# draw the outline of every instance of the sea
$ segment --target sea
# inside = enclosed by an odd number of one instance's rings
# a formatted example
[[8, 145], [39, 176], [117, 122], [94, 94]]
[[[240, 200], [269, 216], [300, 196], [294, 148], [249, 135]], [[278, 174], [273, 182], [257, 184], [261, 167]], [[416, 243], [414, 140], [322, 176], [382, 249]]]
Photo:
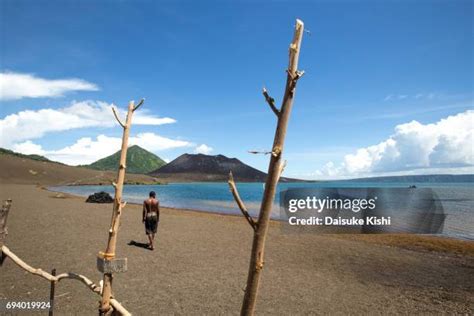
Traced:
[[[291, 188], [406, 188], [410, 185], [414, 185], [418, 188], [431, 188], [437, 195], [443, 207], [446, 217], [443, 233], [444, 236], [474, 241], [474, 183], [393, 183], [373, 182], [332, 181], [328, 182], [309, 182], [279, 183], [271, 217], [276, 220], [280, 220], [279, 192]], [[160, 202], [161, 206], [199, 211], [239, 215], [240, 211], [234, 201], [227, 183], [195, 182], [197, 183], [172, 183], [160, 185], [124, 185], [123, 199], [129, 203], [136, 203], [140, 204], [147, 198], [150, 191], [155, 191]], [[252, 216], [257, 216], [259, 209], [264, 189], [264, 183], [237, 183], [239, 193]], [[112, 197], [115, 189], [111, 186], [86, 185], [82, 186], [63, 186], [49, 187], [51, 191], [67, 193], [85, 197], [96, 192], [104, 191], [110, 193]]]

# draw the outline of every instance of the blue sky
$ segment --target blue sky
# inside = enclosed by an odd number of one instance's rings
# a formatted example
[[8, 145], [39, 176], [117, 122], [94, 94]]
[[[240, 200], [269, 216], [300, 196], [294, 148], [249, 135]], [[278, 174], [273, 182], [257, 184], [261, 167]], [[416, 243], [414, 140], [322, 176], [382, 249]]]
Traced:
[[[470, 173], [474, 162], [473, 145], [473, 3], [469, 1], [300, 1], [200, 1], [0, 1], [2, 95], [0, 117], [2, 146], [29, 153], [35, 152], [70, 163], [87, 162], [100, 153], [95, 148], [111, 151], [121, 133], [119, 127], [101, 123], [106, 111], [100, 105], [114, 104], [124, 109], [129, 100], [146, 97], [141, 117], [170, 118], [176, 122], [133, 125], [132, 131], [135, 141], [166, 159], [173, 159], [183, 153], [197, 151], [234, 157], [265, 171], [269, 157], [247, 154], [250, 149], [266, 150], [270, 148], [276, 121], [260, 92], [264, 85], [279, 104], [283, 93], [288, 54], [295, 18], [301, 18], [310, 32], [304, 35], [299, 68], [306, 72], [299, 82], [286, 142], [285, 157], [289, 161], [284, 175], [308, 178], [331, 178], [410, 173]], [[79, 111], [98, 110], [90, 123], [55, 127], [58, 110], [62, 116], [75, 103]], [[36, 111], [45, 118], [45, 127], [21, 111]], [[30, 94], [34, 89], [46, 89], [47, 93]], [[79, 118], [91, 119], [84, 112]]]

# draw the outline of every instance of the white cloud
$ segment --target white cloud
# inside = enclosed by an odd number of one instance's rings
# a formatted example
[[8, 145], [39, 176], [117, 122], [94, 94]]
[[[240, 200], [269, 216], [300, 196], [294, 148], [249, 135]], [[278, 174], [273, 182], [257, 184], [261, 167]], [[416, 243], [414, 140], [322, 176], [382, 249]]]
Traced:
[[433, 124], [424, 124], [414, 121], [396, 126], [394, 134], [379, 144], [359, 149], [354, 153], [345, 156], [342, 163], [337, 165], [332, 162], [327, 163], [322, 170], [317, 171], [315, 175], [322, 178], [359, 177], [387, 174], [410, 173], [417, 171], [421, 173], [429, 173], [446, 171], [454, 172], [458, 169], [462, 171], [473, 170], [474, 162], [474, 110], [470, 110], [445, 118]]
[[100, 89], [94, 84], [81, 79], [74, 78], [68, 79], [51, 80], [37, 77], [32, 74], [26, 74], [10, 72], [0, 73], [0, 100], [15, 100], [23, 98], [55, 97], [59, 97], [70, 91], [96, 91]]
[[[56, 109], [47, 108], [34, 111], [30, 110], [21, 111], [17, 113], [11, 114], [0, 120], [0, 147], [11, 147], [11, 145], [22, 141], [40, 138], [48, 133], [64, 131], [74, 129], [92, 127], [112, 127], [118, 124], [114, 118], [111, 109], [111, 105], [105, 102], [86, 100], [88, 101], [74, 102], [67, 107]], [[174, 119], [166, 117], [162, 118], [152, 115], [145, 109], [141, 109], [134, 114], [133, 120], [133, 124], [142, 125], [159, 125], [177, 122]], [[118, 112], [124, 121], [126, 115], [125, 111], [119, 109]]]
[[26, 154], [26, 155], [35, 154], [41, 155], [45, 153], [44, 152], [41, 145], [36, 144], [30, 141], [27, 141], [22, 143], [16, 144], [13, 145], [12, 150], [16, 152]]
[[160, 136], [156, 134], [152, 133], [141, 133], [134, 137], [130, 137], [129, 141], [130, 145], [137, 145], [151, 151], [159, 151], [178, 148], [185, 147], [190, 147], [195, 145], [190, 142], [182, 140], [176, 140]]
[[[30, 154], [36, 154], [43, 155], [52, 160], [61, 162], [70, 165], [79, 165], [88, 164], [112, 154], [121, 149], [121, 138], [117, 137], [111, 137], [104, 135], [98, 135], [95, 140], [89, 137], [81, 138], [71, 145], [57, 150], [45, 150], [39, 145], [29, 141], [13, 145], [13, 150], [21, 153]], [[129, 145], [137, 145], [150, 151], [155, 152], [170, 149], [195, 146], [194, 144], [186, 141], [167, 138], [153, 133], [141, 133], [129, 138]]]
[[195, 153], [206, 154], [208, 154], [212, 152], [213, 150], [213, 148], [204, 144], [202, 144], [198, 146], [194, 149]]
[[417, 100], [424, 99], [431, 100], [435, 98], [439, 98], [442, 96], [441, 95], [433, 93], [424, 94], [422, 93], [412, 94], [414, 95], [404, 94], [390, 94], [386, 96], [383, 100], [386, 101], [398, 100], [413, 99]]

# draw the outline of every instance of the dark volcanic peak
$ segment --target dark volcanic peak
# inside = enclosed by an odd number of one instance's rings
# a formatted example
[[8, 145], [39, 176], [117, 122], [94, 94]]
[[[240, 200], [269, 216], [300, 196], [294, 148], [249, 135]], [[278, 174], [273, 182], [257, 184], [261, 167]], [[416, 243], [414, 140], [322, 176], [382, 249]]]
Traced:
[[215, 156], [200, 154], [183, 154], [166, 165], [150, 173], [150, 175], [160, 177], [178, 177], [183, 179], [198, 181], [219, 181], [226, 180], [231, 170], [237, 180], [244, 181], [264, 181], [266, 177], [265, 173], [247, 165], [235, 158], [229, 158], [223, 155], [215, 155]]

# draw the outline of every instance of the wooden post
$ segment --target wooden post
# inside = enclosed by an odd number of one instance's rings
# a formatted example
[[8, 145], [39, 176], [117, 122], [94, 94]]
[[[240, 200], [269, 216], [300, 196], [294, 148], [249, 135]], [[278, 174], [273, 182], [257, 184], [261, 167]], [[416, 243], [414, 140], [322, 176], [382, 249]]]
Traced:
[[[123, 129], [123, 133], [120, 160], [118, 168], [117, 181], [113, 185], [115, 188], [115, 197], [114, 199], [112, 216], [107, 246], [105, 251], [98, 254], [106, 260], [111, 260], [115, 258], [115, 254], [118, 230], [120, 223], [121, 214], [125, 204], [122, 200], [123, 185], [125, 177], [126, 167], [126, 161], [128, 145], [128, 140], [130, 132], [132, 117], [135, 110], [143, 104], [144, 100], [142, 99], [139, 104], [135, 106], [133, 101], [129, 102], [127, 115], [125, 124], [120, 120], [114, 108], [112, 108], [116, 119]], [[112, 273], [108, 272], [103, 275], [102, 299], [100, 306], [100, 313], [104, 314], [110, 311], [110, 301], [112, 294], [112, 283], [113, 277]]]
[[[54, 312], [54, 306], [55, 288], [56, 282], [54, 279], [50, 284], [50, 303], [49, 316], [53, 316]], [[52, 273], [51, 274], [52, 276], [56, 276], [56, 269], [52, 269]]]
[[[241, 311], [241, 315], [252, 315], [254, 314], [260, 279], [264, 263], [264, 251], [266, 238], [272, 207], [277, 185], [282, 172], [285, 165], [282, 161], [282, 155], [288, 122], [292, 108], [295, 92], [296, 84], [298, 80], [304, 73], [297, 70], [302, 37], [304, 30], [304, 23], [297, 19], [293, 39], [289, 49], [289, 63], [287, 71], [287, 82], [281, 109], [279, 110], [275, 107], [274, 99], [270, 97], [266, 89], [263, 89], [263, 94], [268, 104], [277, 117], [278, 122], [275, 133], [273, 145], [270, 154], [270, 160], [266, 182], [258, 220], [255, 225], [251, 225], [254, 230], [254, 235], [247, 281], [247, 285]], [[233, 193], [236, 189], [233, 183], [233, 179], [229, 178], [229, 184]], [[243, 202], [236, 198], [239, 194], [233, 194], [240, 208]], [[251, 224], [253, 222], [246, 218]]]

